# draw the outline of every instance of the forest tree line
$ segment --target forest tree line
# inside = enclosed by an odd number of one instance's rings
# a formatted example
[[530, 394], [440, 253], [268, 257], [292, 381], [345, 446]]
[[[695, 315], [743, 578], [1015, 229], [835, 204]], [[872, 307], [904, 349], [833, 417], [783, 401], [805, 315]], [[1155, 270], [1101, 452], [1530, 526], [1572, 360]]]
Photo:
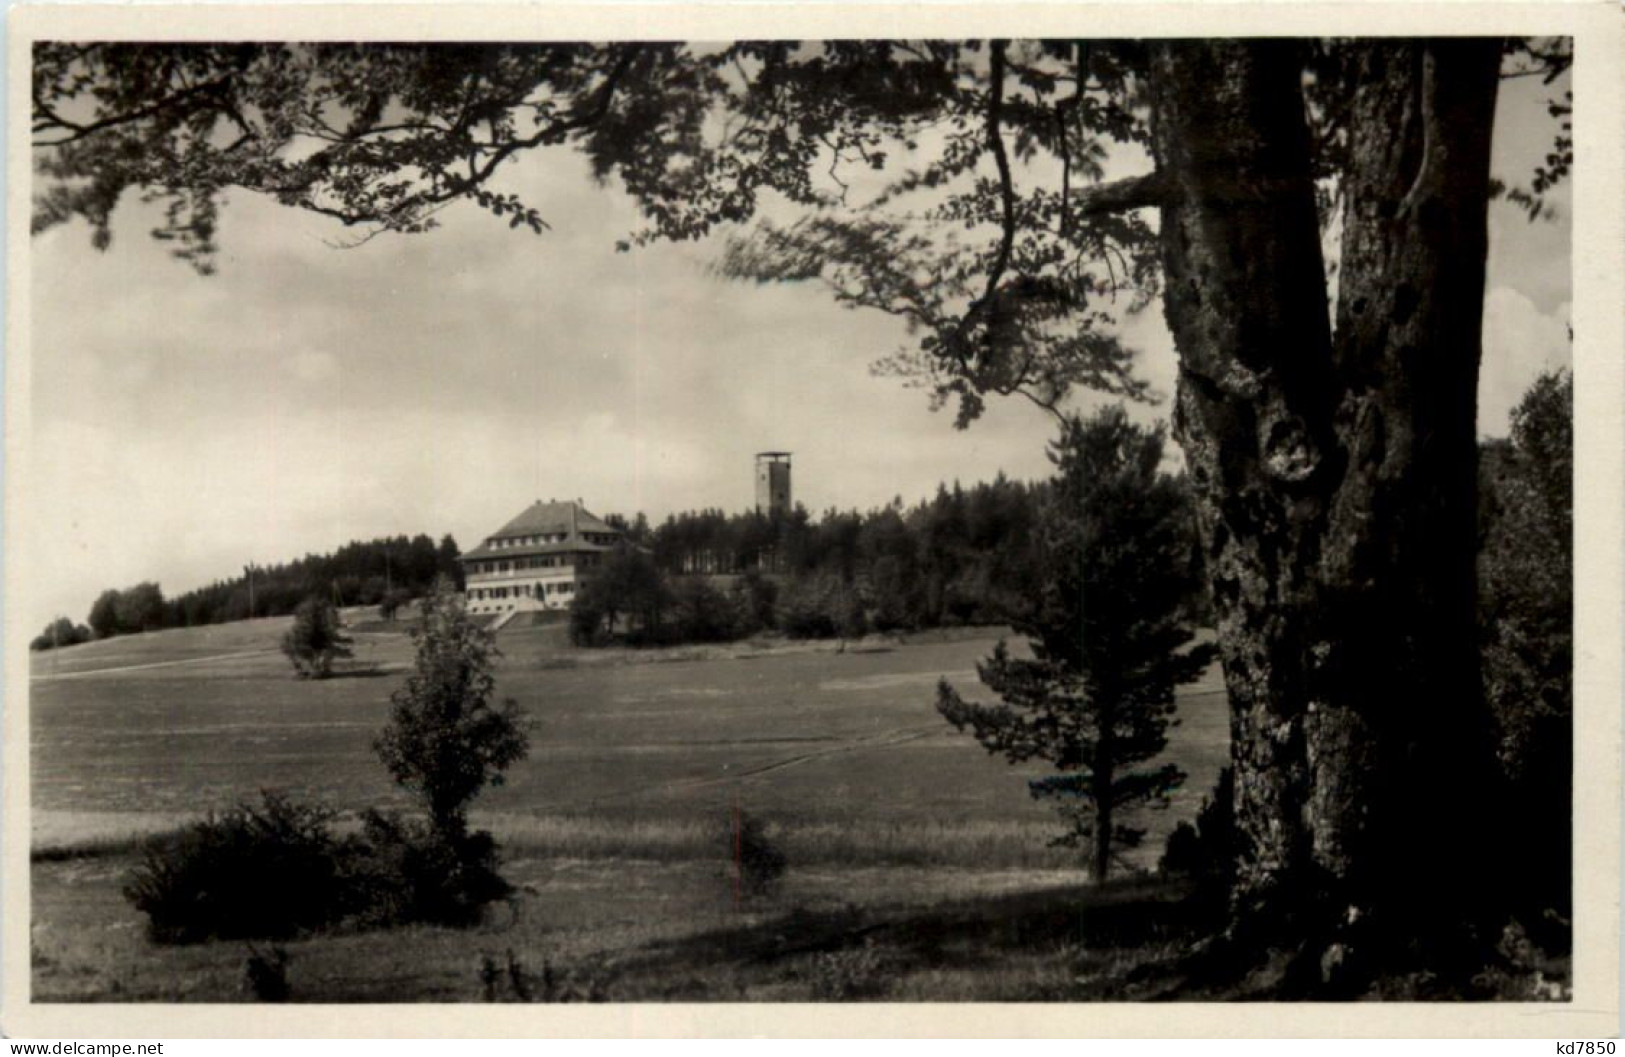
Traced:
[[[933, 497], [906, 507], [901, 498], [868, 512], [828, 510], [816, 519], [802, 506], [787, 512], [727, 514], [717, 509], [676, 514], [651, 529], [642, 518], [626, 528], [629, 546], [608, 557], [598, 575], [584, 585], [572, 606], [572, 633], [577, 644], [590, 645], [619, 640], [641, 645], [730, 640], [769, 630], [797, 637], [855, 637], [868, 633], [1008, 622], [1021, 614], [1046, 577], [1038, 544], [1042, 510], [1053, 489], [1052, 482], [1015, 482], [1001, 474], [990, 483], [940, 485]], [[1201, 570], [1193, 524], [1186, 558], [1198, 584]], [[1194, 618], [1205, 613], [1204, 590], [1198, 586], [1187, 603]], [[1183, 476], [1172, 478], [1182, 496], [1188, 491]]]
[[426, 594], [439, 576], [449, 577], [461, 588], [460, 550], [452, 536], [446, 534], [437, 545], [429, 535], [419, 534], [410, 538], [404, 535], [348, 543], [329, 554], [313, 554], [281, 564], [245, 567], [242, 574], [166, 599], [157, 582], [143, 582], [128, 588], [103, 590], [92, 605], [85, 625], [75, 625], [64, 616], [54, 620], [31, 645], [39, 651], [89, 640], [162, 629], [223, 623], [250, 618], [291, 614], [308, 597], [319, 596], [344, 606], [381, 604], [392, 595], [398, 600]]

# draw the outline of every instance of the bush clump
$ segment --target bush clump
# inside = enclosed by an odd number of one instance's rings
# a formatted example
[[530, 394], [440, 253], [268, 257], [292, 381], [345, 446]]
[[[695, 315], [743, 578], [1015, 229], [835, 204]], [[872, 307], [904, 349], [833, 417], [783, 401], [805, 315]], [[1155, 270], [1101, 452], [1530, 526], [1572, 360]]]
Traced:
[[181, 944], [217, 939], [278, 939], [339, 927], [384, 927], [416, 923], [461, 927], [477, 922], [486, 904], [508, 897], [513, 889], [499, 874], [495, 841], [483, 830], [449, 835], [424, 822], [368, 811], [360, 835], [338, 838], [329, 827], [334, 813], [266, 792], [260, 805], [243, 805], [190, 826], [172, 837], [151, 843], [124, 890], [127, 899], [148, 917], [148, 933], [156, 943]]
[[210, 939], [281, 938], [328, 925], [349, 910], [342, 848], [329, 829], [332, 812], [295, 803], [278, 794], [265, 792], [261, 805], [243, 805], [193, 824], [170, 837], [152, 842], [123, 890], [126, 898], [148, 917], [149, 935], [159, 943], [188, 943]]
[[787, 870], [787, 859], [783, 851], [769, 835], [764, 821], [739, 810], [732, 814], [726, 831], [728, 842], [727, 852], [733, 867], [732, 871], [737, 891], [745, 897], [758, 897], [770, 894]]
[[855, 638], [863, 636], [869, 630], [863, 593], [858, 585], [846, 582], [836, 575], [821, 575], [794, 581], [780, 593], [777, 617], [780, 629], [791, 638]]
[[413, 923], [464, 926], [478, 922], [485, 905], [506, 898], [514, 889], [497, 873], [498, 859], [495, 841], [485, 830], [449, 835], [426, 823], [369, 810], [364, 816], [364, 833], [353, 845], [355, 853], [352, 874], [362, 924], [381, 926]]
[[242, 988], [243, 992], [258, 1001], [272, 1003], [279, 1003], [289, 1001], [291, 990], [287, 976], [288, 957], [285, 948], [275, 946], [263, 953], [250, 947], [250, 956], [245, 960]]
[[510, 895], [512, 888], [499, 876], [496, 844], [489, 832], [469, 830], [466, 815], [469, 802], [528, 752], [516, 703], [493, 704], [495, 647], [491, 633], [472, 622], [450, 582], [441, 581], [423, 602], [412, 636], [418, 656], [406, 684], [393, 694], [391, 719], [374, 746], [395, 781], [420, 799], [426, 818], [412, 821], [370, 810], [363, 815], [363, 833], [340, 840], [328, 828], [333, 814], [267, 792], [262, 807], [243, 806], [185, 829], [176, 839], [152, 846], [125, 890], [128, 898], [147, 915], [154, 940], [185, 943], [212, 938], [281, 937], [342, 922], [379, 926], [416, 922], [463, 926], [477, 920], [486, 904]]

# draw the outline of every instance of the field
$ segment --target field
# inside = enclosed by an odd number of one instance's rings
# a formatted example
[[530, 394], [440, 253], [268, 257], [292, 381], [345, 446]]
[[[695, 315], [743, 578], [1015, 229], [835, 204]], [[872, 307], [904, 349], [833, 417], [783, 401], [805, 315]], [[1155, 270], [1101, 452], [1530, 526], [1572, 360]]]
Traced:
[[[1118, 957], [1101, 937], [1112, 904], [1166, 901], [1179, 893], [1143, 880], [1095, 893], [1082, 886], [1078, 853], [1045, 846], [1058, 829], [1053, 814], [1027, 797], [1025, 779], [1042, 770], [1011, 768], [947, 726], [933, 707], [939, 677], [976, 696], [975, 666], [998, 638], [988, 629], [842, 644], [763, 641], [727, 647], [632, 652], [570, 650], [554, 626], [504, 629], [498, 691], [526, 707], [532, 755], [478, 801], [474, 820], [502, 840], [506, 873], [523, 895], [475, 930], [412, 929], [306, 938], [286, 944], [294, 999], [330, 1001], [445, 1001], [524, 997], [535, 989], [480, 982], [483, 958], [555, 981], [552, 991], [621, 999], [1000, 999], [1076, 997], [1076, 984]], [[352, 814], [367, 806], [407, 807], [370, 749], [411, 655], [404, 629], [359, 621], [355, 662], [341, 679], [299, 682], [273, 647], [287, 621], [275, 619], [111, 640], [35, 656], [31, 709], [35, 1000], [241, 1000], [244, 944], [155, 947], [118, 891], [137, 854], [137, 838], [272, 788]], [[1169, 753], [1191, 776], [1168, 811], [1146, 812], [1147, 843], [1127, 860], [1150, 868], [1174, 823], [1192, 816], [1227, 753], [1227, 721], [1216, 671], [1185, 690]], [[790, 862], [781, 889], [766, 899], [742, 899], [732, 879], [727, 825], [737, 811], [762, 819]]]

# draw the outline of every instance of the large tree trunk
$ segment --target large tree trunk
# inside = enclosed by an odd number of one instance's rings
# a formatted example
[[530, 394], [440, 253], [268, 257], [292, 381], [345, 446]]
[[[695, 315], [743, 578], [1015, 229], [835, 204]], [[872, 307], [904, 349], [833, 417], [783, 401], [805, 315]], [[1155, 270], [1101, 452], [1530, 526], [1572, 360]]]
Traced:
[[1417, 937], [1441, 934], [1470, 916], [1450, 902], [1480, 851], [1491, 761], [1474, 648], [1475, 405], [1486, 238], [1488, 151], [1499, 42], [1376, 42], [1358, 47], [1337, 334], [1331, 332], [1301, 85], [1301, 58], [1292, 42], [1168, 42], [1152, 48], [1154, 153], [1168, 193], [1161, 224], [1166, 314], [1181, 357], [1176, 427], [1198, 495], [1231, 704], [1236, 821], [1244, 844], [1235, 901], [1236, 928], [1272, 946], [1291, 936], [1314, 987], [1358, 978]]

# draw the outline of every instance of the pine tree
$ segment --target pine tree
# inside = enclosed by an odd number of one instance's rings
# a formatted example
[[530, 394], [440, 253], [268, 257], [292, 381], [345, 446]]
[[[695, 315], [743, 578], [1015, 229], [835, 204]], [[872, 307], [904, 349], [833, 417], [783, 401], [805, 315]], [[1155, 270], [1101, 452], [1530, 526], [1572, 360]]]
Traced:
[[1087, 420], [1069, 419], [1049, 453], [1059, 472], [1041, 513], [1040, 544], [1046, 575], [1035, 602], [1013, 625], [1029, 642], [1032, 658], [1015, 657], [1003, 641], [978, 669], [982, 681], [1003, 700], [991, 705], [966, 702], [945, 680], [939, 684], [938, 710], [959, 730], [969, 730], [988, 751], [1016, 763], [1043, 759], [1058, 772], [1028, 783], [1032, 795], [1055, 806], [1069, 827], [1055, 843], [1088, 847], [1093, 877], [1106, 879], [1113, 847], [1137, 845], [1145, 832], [1123, 822], [1123, 811], [1136, 804], [1163, 802], [1185, 777], [1175, 764], [1141, 768], [1162, 753], [1173, 717], [1175, 687], [1195, 679], [1213, 660], [1212, 645], [1189, 646], [1195, 634], [1185, 621], [1186, 601], [1198, 586], [1189, 558], [1195, 533], [1190, 502], [1182, 482], [1158, 470], [1165, 442], [1164, 431], [1139, 429], [1115, 406]]

